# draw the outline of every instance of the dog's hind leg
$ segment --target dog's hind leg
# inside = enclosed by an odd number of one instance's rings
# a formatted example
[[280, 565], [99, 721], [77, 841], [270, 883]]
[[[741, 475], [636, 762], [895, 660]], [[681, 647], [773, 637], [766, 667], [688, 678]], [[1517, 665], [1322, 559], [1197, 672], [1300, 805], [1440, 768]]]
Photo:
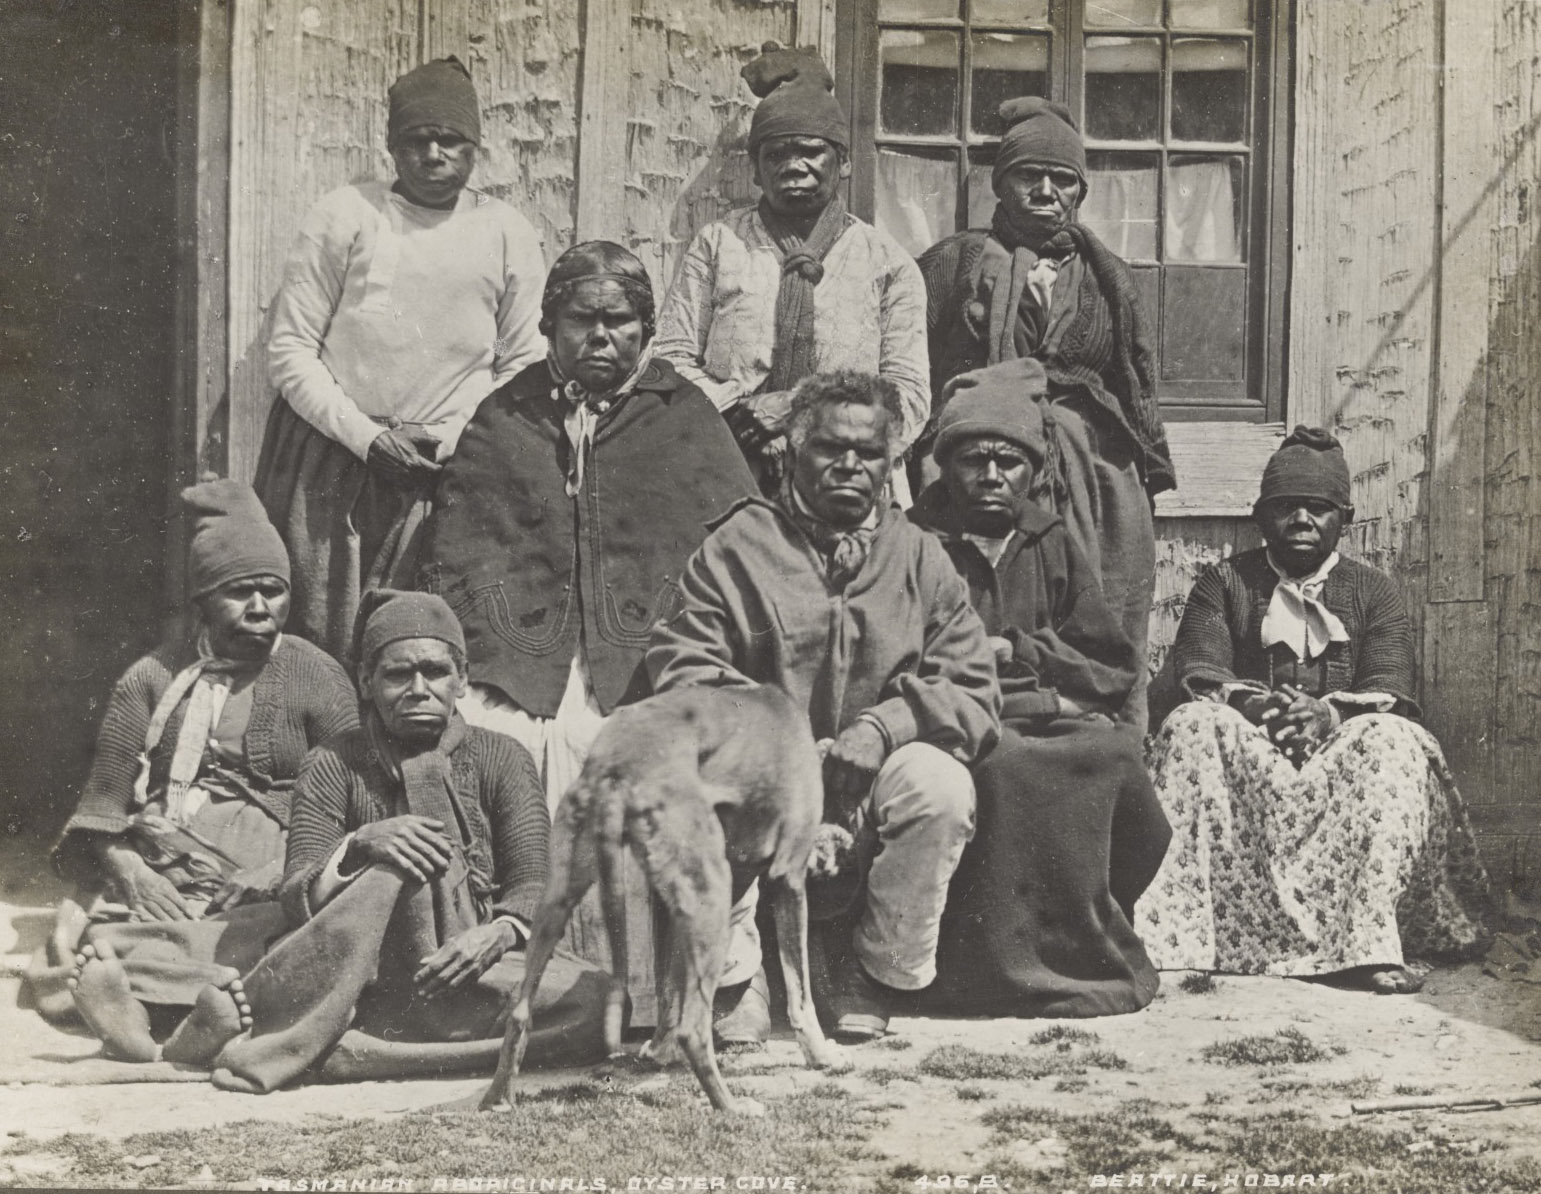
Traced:
[[703, 788], [694, 783], [677, 787], [659, 803], [651, 837], [637, 843], [654, 890], [671, 915], [672, 977], [676, 975], [679, 1025], [674, 1037], [714, 1107], [725, 1112], [754, 1115], [765, 1113], [763, 1106], [753, 1099], [730, 1095], [722, 1078], [712, 1045], [712, 1004], [726, 954], [732, 881], [721, 823]]
[[525, 977], [510, 1013], [496, 1071], [479, 1105], [485, 1110], [508, 1104], [510, 1079], [519, 1072], [529, 1039], [532, 1004], [543, 976], [573, 912], [595, 881], [597, 870], [593, 840], [587, 829], [589, 804], [576, 784], [559, 804], [552, 831], [549, 879], [531, 930], [531, 937], [525, 956]]
[[807, 897], [801, 875], [778, 878], [766, 884], [772, 901], [780, 961], [787, 995], [787, 1014], [807, 1063], [811, 1068], [842, 1072], [851, 1069], [851, 1063], [837, 1044], [825, 1037], [818, 1022], [811, 991], [807, 950]]

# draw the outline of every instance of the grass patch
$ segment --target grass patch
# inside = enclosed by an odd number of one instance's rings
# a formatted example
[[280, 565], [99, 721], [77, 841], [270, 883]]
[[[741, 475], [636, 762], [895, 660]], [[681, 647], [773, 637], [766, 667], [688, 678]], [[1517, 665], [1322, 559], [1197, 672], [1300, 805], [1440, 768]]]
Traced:
[[[1510, 1162], [1476, 1152], [1465, 1142], [1434, 1147], [1417, 1131], [1384, 1132], [1356, 1125], [1324, 1126], [1307, 1116], [1288, 1111], [1239, 1121], [1211, 1117], [1198, 1132], [1186, 1129], [1138, 1102], [1095, 1115], [1068, 1115], [1045, 1108], [1013, 1105], [987, 1109], [980, 1118], [992, 1131], [991, 1145], [1000, 1151], [991, 1164], [1015, 1194], [1083, 1189], [1093, 1175], [1147, 1173], [1175, 1168], [1214, 1173], [1331, 1173], [1337, 1175], [1332, 1188], [1355, 1192], [1401, 1191], [1405, 1194], [1427, 1194], [1458, 1190], [1466, 1194], [1509, 1194], [1515, 1190], [1541, 1188], [1541, 1163], [1529, 1158]], [[1048, 1174], [1015, 1164], [1004, 1146], [1056, 1137], [1066, 1145], [1065, 1166]]]
[[1067, 1093], [1078, 1093], [1088, 1089], [1089, 1083], [1086, 1078], [1078, 1076], [1066, 1076], [1057, 1080], [1053, 1088], [1056, 1092]]
[[1178, 986], [1182, 992], [1192, 995], [1208, 995], [1216, 992], [1220, 985], [1210, 972], [1195, 971], [1187, 974], [1179, 981]]
[[1055, 1025], [1031, 1035], [1029, 1043], [1035, 1045], [1043, 1045], [1059, 1043], [1073, 1044], [1078, 1043], [1091, 1044], [1100, 1043], [1100, 1037], [1095, 1033], [1084, 1029], [1062, 1025]]
[[[186, 1186], [207, 1163], [217, 1184], [248, 1182], [261, 1177], [409, 1180], [426, 1190], [433, 1178], [508, 1173], [604, 1175], [611, 1189], [623, 1189], [628, 1176], [647, 1173], [792, 1174], [812, 1189], [839, 1189], [876, 1158], [864, 1144], [873, 1124], [852, 1122], [848, 1092], [832, 1082], [768, 1103], [766, 1119], [721, 1116], [710, 1111], [693, 1079], [679, 1075], [657, 1099], [609, 1091], [599, 1082], [523, 1096], [508, 1113], [482, 1114], [472, 1111], [420, 1112], [386, 1120], [319, 1119], [300, 1124], [248, 1122], [208, 1129], [141, 1133], [117, 1141], [76, 1133], [40, 1143], [14, 1137], [0, 1153], [0, 1171], [8, 1156], [45, 1151], [70, 1161], [66, 1185], [97, 1186], [140, 1182], [161, 1187]], [[160, 1163], [139, 1171], [122, 1164], [123, 1157], [160, 1156]]]
[[920, 1077], [914, 1070], [891, 1066], [873, 1066], [875, 1067], [861, 1069], [859, 1073], [861, 1077], [868, 1080], [881, 1087], [885, 1087], [896, 1081], [916, 1083], [920, 1082]]
[[1056, 1052], [1046, 1055], [987, 1052], [960, 1045], [945, 1045], [934, 1049], [921, 1059], [918, 1069], [921, 1074], [955, 1080], [994, 1080], [1025, 1081], [1056, 1075], [1080, 1075], [1093, 1068], [1123, 1070], [1129, 1066], [1123, 1058], [1109, 1050], [1091, 1050], [1080, 1052]]
[[958, 1099], [971, 1102], [977, 1102], [988, 1101], [994, 1098], [993, 1094], [985, 1088], [976, 1085], [966, 1084], [955, 1087], [954, 1093]]
[[878, 1047], [895, 1051], [902, 1051], [911, 1049], [914, 1043], [909, 1037], [890, 1035], [879, 1039]]
[[1329, 1059], [1332, 1054], [1318, 1046], [1296, 1028], [1288, 1027], [1270, 1035], [1252, 1035], [1214, 1043], [1203, 1048], [1200, 1054], [1205, 1060], [1219, 1064], [1234, 1066], [1251, 1065], [1262, 1066], [1312, 1063]]

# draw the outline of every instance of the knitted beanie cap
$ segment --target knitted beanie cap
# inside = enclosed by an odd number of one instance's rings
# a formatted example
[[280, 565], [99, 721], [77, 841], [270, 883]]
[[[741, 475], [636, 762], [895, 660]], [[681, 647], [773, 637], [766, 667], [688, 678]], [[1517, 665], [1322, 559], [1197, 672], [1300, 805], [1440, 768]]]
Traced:
[[392, 138], [418, 127], [433, 126], [447, 128], [474, 143], [480, 144], [480, 107], [468, 70], [456, 57], [450, 56], [426, 63], [399, 77], [389, 88], [388, 135]]
[[427, 638], [438, 639], [456, 649], [462, 658], [466, 655], [466, 640], [460, 623], [447, 603], [437, 594], [381, 588], [368, 591], [361, 600], [355, 624], [353, 657], [360, 664], [375, 659], [380, 651], [391, 643], [408, 639]]
[[747, 146], [752, 159], [757, 156], [760, 145], [770, 138], [785, 136], [814, 136], [848, 150], [849, 144], [849, 121], [833, 93], [833, 78], [824, 62], [813, 49], [787, 49], [770, 42], [763, 47], [761, 55], [747, 64], [740, 72], [752, 92], [761, 100], [752, 117]]
[[1087, 172], [1085, 148], [1074, 118], [1065, 105], [1035, 96], [1028, 96], [1004, 101], [999, 108], [1000, 118], [1009, 126], [1000, 144], [992, 173], [992, 187], [998, 190], [1003, 176], [1017, 164], [1028, 163], [1067, 168], [1076, 171], [1084, 186]]
[[955, 377], [944, 389], [942, 410], [937, 420], [937, 434], [932, 453], [938, 464], [944, 463], [952, 451], [968, 440], [984, 437], [999, 437], [1019, 446], [1030, 456], [1036, 467], [1041, 467], [1047, 455], [1046, 431], [1040, 407], [1034, 398], [1047, 393], [1047, 376], [1043, 365], [1035, 358], [1015, 358]]
[[1271, 499], [1283, 497], [1324, 499], [1344, 508], [1351, 504], [1351, 479], [1345, 456], [1340, 442], [1324, 429], [1298, 425], [1272, 456], [1265, 467], [1255, 509]]
[[202, 482], [181, 490], [181, 499], [194, 521], [188, 561], [188, 597], [195, 601], [231, 581], [269, 575], [290, 582], [290, 560], [282, 540], [252, 487], [228, 478]]

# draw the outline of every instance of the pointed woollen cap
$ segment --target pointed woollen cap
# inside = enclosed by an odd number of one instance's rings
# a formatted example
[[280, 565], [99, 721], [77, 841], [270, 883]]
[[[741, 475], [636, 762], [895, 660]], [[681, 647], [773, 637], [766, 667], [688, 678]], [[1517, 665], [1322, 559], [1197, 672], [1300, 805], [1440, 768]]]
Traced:
[[849, 148], [849, 121], [833, 93], [834, 81], [825, 63], [812, 48], [790, 49], [768, 41], [760, 54], [740, 71], [749, 88], [761, 100], [752, 117], [748, 140], [748, 151], [753, 158], [764, 141], [781, 136], [815, 136], [845, 149]]
[[284, 545], [252, 487], [230, 479], [208, 480], [181, 490], [181, 499], [194, 522], [188, 565], [188, 598], [195, 600], [231, 581], [266, 575], [290, 581], [290, 560]]

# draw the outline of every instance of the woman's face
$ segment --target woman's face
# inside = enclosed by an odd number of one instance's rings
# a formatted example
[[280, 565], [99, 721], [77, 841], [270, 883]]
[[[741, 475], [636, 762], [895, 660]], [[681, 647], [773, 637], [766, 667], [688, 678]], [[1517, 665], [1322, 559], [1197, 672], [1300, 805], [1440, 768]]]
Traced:
[[1073, 169], [1040, 163], [1022, 162], [1013, 167], [1003, 175], [996, 190], [997, 197], [1004, 207], [1013, 226], [1032, 239], [1041, 243], [1069, 223], [1083, 195], [1083, 186], [1079, 176]]
[[603, 392], [617, 387], [632, 371], [645, 345], [644, 324], [625, 288], [618, 282], [601, 278], [579, 283], [553, 318], [551, 350], [564, 376], [592, 392]]
[[1307, 497], [1276, 497], [1260, 503], [1255, 512], [1255, 519], [1270, 552], [1277, 563], [1291, 576], [1305, 576], [1315, 571], [1336, 547], [1344, 527], [1352, 519], [1352, 508], [1341, 507], [1326, 499]]
[[266, 658], [286, 622], [290, 608], [289, 584], [277, 576], [261, 575], [227, 582], [199, 599], [197, 604], [208, 635], [210, 648], [217, 657], [230, 660], [255, 662]]

